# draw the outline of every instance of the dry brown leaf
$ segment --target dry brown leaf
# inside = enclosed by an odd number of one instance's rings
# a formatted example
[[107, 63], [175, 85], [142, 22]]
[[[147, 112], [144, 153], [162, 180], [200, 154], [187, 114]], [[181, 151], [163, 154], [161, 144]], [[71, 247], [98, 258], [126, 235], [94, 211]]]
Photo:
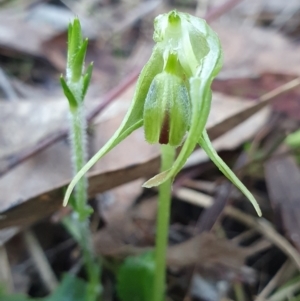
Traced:
[[297, 34], [297, 30], [299, 29], [300, 23], [299, 15], [300, 11], [300, 4], [298, 0], [290, 0], [286, 3], [281, 0], [254, 0], [250, 1], [242, 1], [229, 13], [230, 19], [235, 18], [236, 20], [236, 24], [243, 24], [248, 25], [259, 24], [263, 25], [268, 24], [272, 28], [283, 30], [285, 32], [292, 33], [293, 31]]
[[28, 16], [26, 12], [22, 15], [17, 12], [17, 10], [6, 14], [2, 12], [0, 20], [0, 52], [4, 54], [9, 53], [10, 55], [14, 55], [22, 53], [31, 56], [39, 57], [43, 57], [42, 47], [42, 43], [48, 39], [55, 34], [56, 30], [42, 23], [37, 26], [37, 24], [28, 22]]
[[280, 73], [300, 75], [300, 57], [298, 54], [300, 50], [300, 46], [298, 44], [294, 44], [281, 34], [275, 31], [257, 28], [235, 27], [224, 24], [213, 23], [212, 27], [219, 35], [224, 52], [224, 66], [219, 76], [235, 78], [241, 77], [250, 77], [261, 74], [265, 72], [276, 73]]
[[[26, 199], [22, 199], [14, 203], [6, 203], [8, 208], [4, 207], [1, 213], [0, 225], [0, 229], [17, 225], [29, 225], [48, 216], [53, 213], [61, 207], [64, 194], [63, 188], [67, 185], [68, 181], [56, 187], [51, 187], [51, 190], [43, 193], [39, 195], [30, 197]], [[157, 171], [159, 167], [159, 161], [157, 157], [153, 159], [145, 162], [138, 162], [134, 165], [129, 166], [115, 171], [96, 173], [98, 172], [90, 173], [89, 176], [89, 195], [94, 196], [97, 194], [142, 177], [149, 176]], [[45, 156], [44, 152], [37, 156], [41, 158]], [[52, 183], [46, 181], [49, 185]]]
[[300, 210], [299, 206], [300, 184], [300, 171], [295, 159], [291, 156], [280, 156], [269, 159], [264, 165], [265, 176], [270, 199], [272, 203], [276, 219], [278, 226], [283, 226], [287, 235], [300, 251], [300, 238], [299, 234], [300, 228]]
[[[203, 273], [215, 273], [218, 269], [222, 269], [225, 273], [230, 274], [231, 278], [238, 275], [243, 274], [247, 277], [250, 269], [245, 267], [245, 260], [249, 254], [249, 249], [239, 247], [227, 240], [217, 238], [212, 234], [206, 232], [193, 237], [182, 243], [169, 247], [167, 254], [167, 263], [169, 267], [175, 270], [197, 266], [197, 269]], [[94, 244], [98, 254], [106, 256], [121, 258], [125, 256], [138, 254], [152, 248], [153, 241], [151, 241], [151, 245], [147, 247], [147, 241], [144, 232], [136, 224], [133, 220], [131, 214], [125, 214], [123, 213], [111, 224], [95, 234], [94, 239]], [[155, 202], [149, 202], [148, 204], [155, 204]], [[154, 226], [152, 219], [151, 228]]]
[[[287, 74], [263, 73], [256, 77], [250, 78], [235, 78], [219, 80], [217, 78], [213, 83], [213, 90], [229, 95], [246, 98], [252, 99], [256, 99], [267, 92], [275, 89], [292, 80], [298, 77], [292, 74], [288, 75]], [[300, 89], [299, 87], [297, 87], [288, 93], [277, 96], [272, 102], [271, 106], [273, 110], [283, 113], [293, 119], [300, 120], [300, 109], [299, 105]]]
[[178, 269], [189, 267], [197, 267], [197, 272], [206, 278], [213, 280], [224, 280], [231, 281], [237, 277], [241, 280], [249, 282], [253, 281], [254, 273], [253, 269], [246, 266], [244, 261], [249, 257], [270, 247], [270, 243], [264, 240], [254, 246], [244, 247], [237, 246], [233, 241], [223, 238], [216, 237], [213, 233], [204, 232], [204, 233], [193, 237], [184, 242], [174, 246], [169, 247], [167, 255], [168, 264], [171, 268]]
[[17, 227], [11, 227], [0, 231], [0, 245], [3, 245], [8, 241], [15, 235], [19, 232], [20, 229]]
[[102, 196], [100, 204], [101, 208], [100, 213], [106, 223], [110, 223], [110, 221], [115, 219], [115, 216], [127, 211], [130, 206], [132, 206], [136, 199], [142, 192], [142, 185], [144, 181], [142, 178], [120, 186], [113, 189], [114, 190], [107, 191], [103, 197]]
[[110, 217], [104, 229], [103, 229], [94, 234], [94, 245], [97, 253], [106, 256], [121, 257], [138, 253], [145, 250], [148, 245], [153, 245], [154, 229], [157, 207], [157, 197], [148, 199], [128, 210], [114, 212], [114, 215]]
[[216, 237], [210, 233], [205, 232], [200, 235], [198, 235], [180, 244], [168, 248], [167, 259], [168, 265], [173, 268], [180, 268], [189, 267], [197, 265], [201, 266], [202, 269], [208, 269], [220, 267], [237, 271], [241, 269], [244, 266], [245, 260], [248, 254], [248, 250], [237, 246], [225, 239], [221, 239]]
[[0, 118], [1, 122], [0, 133], [0, 158], [11, 155], [36, 144], [40, 140], [46, 136], [60, 129], [67, 124], [67, 118], [68, 104], [66, 100], [61, 97], [60, 99], [46, 99], [42, 102], [30, 101], [21, 101], [16, 103], [8, 102], [0, 102]]

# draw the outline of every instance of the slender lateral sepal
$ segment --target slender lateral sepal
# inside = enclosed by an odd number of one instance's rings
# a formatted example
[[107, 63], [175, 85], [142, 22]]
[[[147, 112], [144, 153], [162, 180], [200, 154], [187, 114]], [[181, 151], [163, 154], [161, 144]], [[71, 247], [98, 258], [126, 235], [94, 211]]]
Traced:
[[207, 154], [209, 157], [213, 162], [226, 177], [249, 199], [256, 211], [258, 215], [258, 216], [262, 216], [262, 213], [260, 208], [257, 202], [251, 193], [237, 177], [221, 158], [219, 156], [213, 147], [213, 146], [206, 131], [204, 131], [199, 141], [199, 144]]

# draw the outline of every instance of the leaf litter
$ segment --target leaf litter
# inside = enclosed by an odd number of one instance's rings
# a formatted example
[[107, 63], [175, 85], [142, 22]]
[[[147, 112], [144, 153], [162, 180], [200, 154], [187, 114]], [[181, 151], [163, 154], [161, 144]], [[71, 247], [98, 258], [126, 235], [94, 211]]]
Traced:
[[[208, 129], [221, 155], [228, 164], [235, 166], [247, 185], [259, 200], [264, 212], [263, 220], [257, 220], [241, 195], [226, 183], [217, 170], [196, 150], [193, 160], [182, 173], [190, 181], [175, 182], [173, 200], [168, 255], [168, 295], [174, 300], [252, 300], [263, 291], [265, 300], [286, 300], [287, 296], [298, 296], [298, 288], [289, 284], [294, 278], [294, 273], [283, 283], [277, 275], [287, 259], [299, 268], [299, 247], [297, 223], [298, 149], [289, 149], [283, 143], [285, 136], [298, 128], [299, 112], [298, 108], [299, 90], [297, 79], [299, 75], [299, 43], [293, 38], [300, 34], [297, 24], [283, 21], [289, 11], [283, 12], [269, 1], [253, 15], [247, 16], [242, 5], [228, 12], [224, 11], [221, 19], [213, 21], [212, 25], [219, 35], [225, 50], [225, 67], [213, 86], [215, 92], [213, 108]], [[88, 14], [87, 5], [77, 6], [67, 0], [65, 7], [36, 2], [26, 7], [22, 16], [17, 6], [0, 8], [1, 15], [7, 14], [0, 22], [0, 62], [5, 62], [3, 69], [16, 92], [20, 96], [20, 82], [26, 90], [17, 102], [5, 101], [5, 92], [0, 102], [2, 123], [0, 133], [1, 164], [5, 164], [20, 153], [33, 147], [43, 139], [65, 127], [67, 109], [58, 89], [57, 78], [65, 64], [64, 47], [66, 24], [63, 20], [75, 11], [84, 19]], [[115, 283], [109, 276], [116, 261], [151, 250], [154, 244], [156, 205], [156, 190], [141, 190], [140, 183], [158, 170], [158, 148], [145, 145], [142, 132], [137, 132], [133, 137], [102, 160], [89, 175], [91, 203], [95, 210], [91, 223], [95, 232], [94, 239], [97, 251], [109, 263], [102, 273], [107, 283]], [[43, 222], [46, 230], [56, 226], [50, 217], [54, 212], [58, 216], [66, 214], [61, 208], [64, 186], [70, 181], [71, 169], [68, 156], [68, 140], [61, 140], [38, 152], [4, 174], [0, 179], [0, 236], [3, 247], [9, 251], [14, 247], [24, 227], [35, 228]], [[96, 13], [85, 25], [92, 42], [90, 57], [96, 59], [95, 76], [89, 96], [91, 111], [105, 91], [110, 91], [130, 70], [141, 67], [147, 58], [146, 54], [152, 46], [149, 27], [154, 16], [153, 9], [165, 9], [158, 3], [145, 4], [135, 0], [128, 6], [125, 0], [119, 7], [125, 17], [111, 29], [118, 14], [112, 1], [92, 1]], [[92, 154], [104, 144], [119, 124], [132, 97], [133, 85], [129, 85], [90, 125], [90, 148]], [[11, 70], [20, 59], [24, 67], [27, 60], [43, 62], [36, 65], [36, 70], [44, 69], [24, 78], [27, 69], [12, 74]], [[47, 293], [46, 286], [39, 291], [33, 288], [34, 272], [20, 291], [37, 298]], [[1, 258], [13, 270], [25, 260], [21, 251], [14, 253], [14, 258], [6, 258], [1, 251]], [[76, 267], [75, 247], [59, 254], [70, 264], [66, 270]], [[1, 266], [1, 281], [19, 292], [15, 272], [11, 280]], [[62, 13], [59, 24], [51, 22], [51, 10]], [[56, 272], [63, 270], [57, 259], [52, 259], [50, 267]], [[288, 293], [280, 298], [276, 292], [285, 282]], [[107, 15], [97, 25], [101, 5]], [[231, 16], [245, 21], [238, 29]], [[196, 3], [191, 1], [190, 5], [180, 9], [192, 11]], [[261, 96], [275, 90], [270, 100]], [[236, 164], [242, 154], [246, 157], [242, 165]], [[271, 22], [269, 27], [261, 26], [267, 17]], [[278, 127], [269, 122], [276, 114]], [[264, 288], [275, 281], [272, 289], [265, 293]], [[294, 79], [294, 87], [281, 88]], [[72, 279], [67, 279], [62, 285], [72, 285]], [[248, 229], [253, 229], [252, 235], [247, 238]], [[293, 40], [283, 32], [292, 33]], [[190, 185], [193, 181], [202, 185]], [[281, 24], [284, 30], [278, 33]], [[42, 80], [47, 73], [47, 81]], [[269, 103], [273, 104], [262, 110]]]

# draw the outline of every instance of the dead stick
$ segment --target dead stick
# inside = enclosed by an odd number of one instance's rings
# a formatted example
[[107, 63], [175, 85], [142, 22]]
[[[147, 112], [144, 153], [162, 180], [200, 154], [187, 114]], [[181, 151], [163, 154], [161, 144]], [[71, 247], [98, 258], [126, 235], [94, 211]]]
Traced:
[[[292, 260], [299, 271], [300, 271], [300, 255], [293, 245], [284, 237], [277, 232], [268, 221], [262, 218], [255, 218], [231, 206], [224, 207], [224, 214], [236, 220], [252, 229], [254, 229], [265, 237], [269, 241], [276, 246]], [[203, 194], [189, 189], [184, 189], [182, 188], [177, 190], [176, 195], [183, 201], [191, 203], [196, 206], [198, 206], [206, 208], [210, 207], [213, 202], [213, 198], [205, 195], [205, 200], [203, 203]]]
[[5, 246], [5, 245], [0, 244], [0, 267], [1, 265], [0, 274], [0, 279], [1, 283], [5, 286], [6, 290], [6, 292], [11, 293], [12, 293], [13, 289], [13, 282], [10, 265], [9, 263], [8, 256]]
[[58, 286], [58, 282], [54, 273], [38, 241], [34, 235], [31, 231], [32, 230], [25, 230], [23, 235], [29, 252], [31, 255], [32, 259], [34, 262], [37, 270], [40, 275], [42, 280], [49, 291], [49, 292], [53, 292], [56, 288]]
[[280, 268], [273, 277], [259, 294], [256, 298], [255, 301], [264, 301], [268, 297], [270, 293], [283, 284], [283, 279], [284, 277], [287, 281], [288, 280], [287, 275], [292, 277], [297, 271], [297, 269], [294, 264], [289, 258]]
[[282, 236], [273, 228], [269, 222], [263, 219], [255, 218], [249, 215], [244, 213], [241, 211], [230, 206], [225, 208], [224, 212], [226, 215], [231, 217], [245, 225], [256, 230], [264, 236], [268, 240], [276, 246], [291, 259], [300, 271], [300, 255], [296, 249], [291, 244], [287, 239]]

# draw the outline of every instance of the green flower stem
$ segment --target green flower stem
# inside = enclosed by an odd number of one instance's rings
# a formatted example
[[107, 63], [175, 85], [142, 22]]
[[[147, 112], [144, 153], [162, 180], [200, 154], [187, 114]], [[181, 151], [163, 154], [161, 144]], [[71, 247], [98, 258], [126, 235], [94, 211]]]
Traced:
[[[172, 183], [171, 178], [159, 186], [158, 211], [156, 231], [156, 237], [155, 260], [155, 275], [153, 295], [153, 301], [160, 301], [164, 300], [165, 291], [166, 275], [166, 255], [168, 244], [168, 237], [170, 216], [171, 196], [171, 187]], [[168, 145], [162, 145], [161, 150], [161, 171], [169, 170], [173, 164], [175, 156], [175, 148]]]
[[[84, 100], [91, 78], [93, 67], [92, 63], [88, 66], [84, 73], [85, 58], [88, 42], [88, 40], [83, 38], [79, 19], [75, 18], [73, 22], [69, 24], [68, 35], [68, 51], [67, 56], [66, 79], [61, 75], [60, 82], [64, 93], [69, 103], [70, 111], [70, 132], [73, 169], [75, 175], [85, 166], [87, 157], [86, 144], [86, 120], [84, 112]], [[93, 248], [92, 237], [89, 226], [89, 217], [93, 210], [87, 204], [87, 196], [88, 184], [87, 177], [85, 176], [78, 181], [75, 191], [75, 195], [72, 199], [71, 205], [74, 211], [69, 217], [65, 217], [63, 222], [66, 227], [80, 246], [81, 247], [88, 280], [88, 288], [86, 294], [85, 301], [98, 301], [101, 290], [100, 279], [100, 266], [96, 258]]]
[[[86, 176], [83, 176], [77, 184], [75, 194], [75, 204], [74, 208], [75, 212], [71, 215], [71, 219], [74, 224], [76, 229], [79, 233], [77, 233], [78, 242], [82, 249], [84, 261], [88, 278], [88, 282], [87, 301], [96, 301], [99, 294], [99, 289], [100, 273], [99, 264], [95, 262], [95, 257], [93, 247], [91, 234], [87, 218], [82, 217], [81, 214], [86, 210], [87, 192], [88, 185]], [[85, 118], [83, 115], [83, 105], [80, 105], [71, 112], [72, 137], [71, 135], [74, 167], [74, 175], [86, 164], [86, 136], [85, 132], [86, 128], [85, 123]]]
[[[72, 140], [73, 159], [74, 169], [74, 174], [77, 174], [80, 169], [85, 165], [86, 161], [86, 133], [85, 135], [86, 128], [85, 121], [85, 117], [83, 113], [83, 106], [79, 105], [76, 109], [71, 112], [72, 136], [71, 140]], [[88, 185], [86, 175], [80, 179], [81, 180], [77, 183], [75, 192], [76, 206], [77, 211], [80, 210], [86, 206], [87, 195], [87, 191]]]
[[98, 263], [94, 255], [91, 233], [90, 232], [89, 225], [88, 221], [80, 221], [78, 218], [78, 214], [74, 214], [71, 220], [78, 223], [77, 231], [79, 231], [79, 235], [80, 239], [79, 243], [81, 247], [84, 261], [88, 278], [88, 285], [86, 297], [86, 301], [92, 301], [99, 300], [100, 288], [100, 283], [99, 285], [100, 277], [100, 263]]

